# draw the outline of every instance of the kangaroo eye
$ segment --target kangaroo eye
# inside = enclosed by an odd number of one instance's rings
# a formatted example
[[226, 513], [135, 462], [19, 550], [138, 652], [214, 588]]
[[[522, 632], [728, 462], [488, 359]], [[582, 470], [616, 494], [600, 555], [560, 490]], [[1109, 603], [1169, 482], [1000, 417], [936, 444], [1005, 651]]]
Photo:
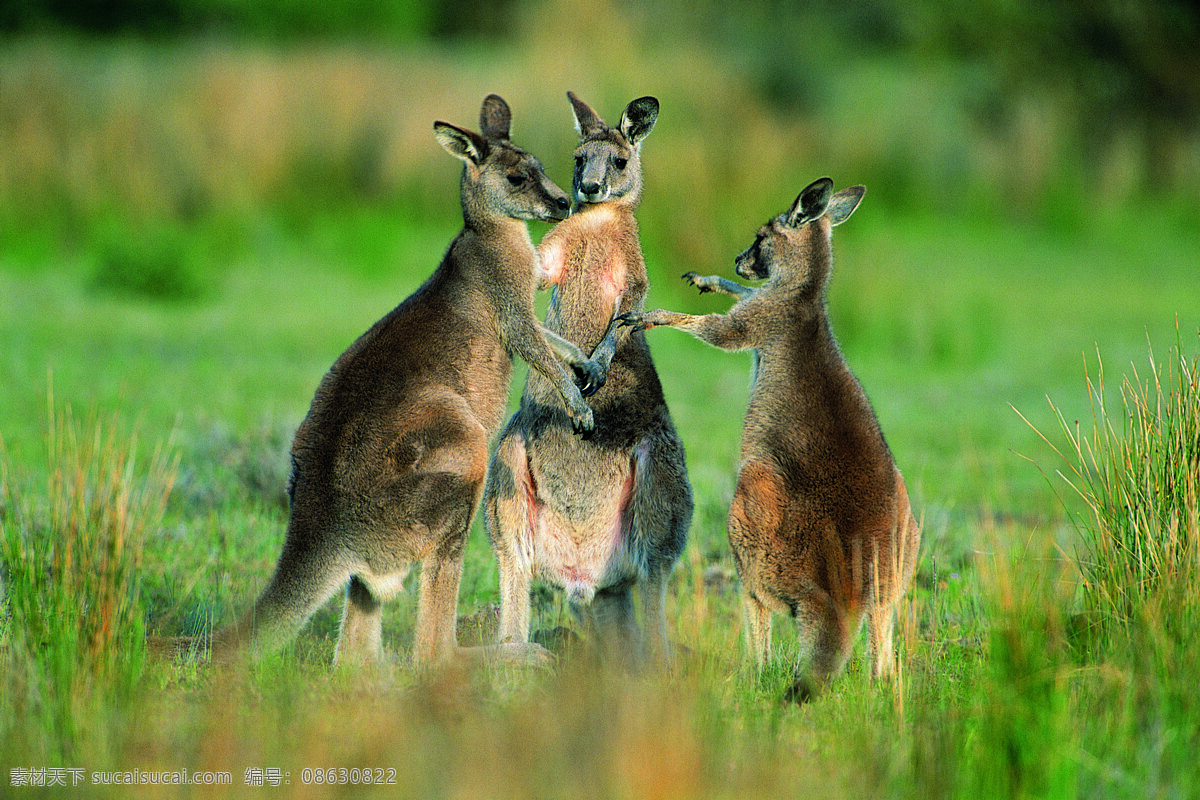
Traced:
[[518, 174], [509, 174], [507, 177], [508, 182], [514, 187], [518, 187], [522, 185], [525, 181], [525, 176]]
[[615, 158], [613, 162], [614, 166], [619, 170], [623, 170], [627, 165], [627, 159], [621, 158]]

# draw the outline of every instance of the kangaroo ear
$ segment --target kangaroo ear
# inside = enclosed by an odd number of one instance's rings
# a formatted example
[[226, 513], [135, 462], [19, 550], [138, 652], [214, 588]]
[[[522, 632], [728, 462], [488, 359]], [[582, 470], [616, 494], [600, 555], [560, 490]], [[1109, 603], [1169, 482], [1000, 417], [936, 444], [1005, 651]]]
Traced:
[[434, 125], [435, 136], [444, 149], [452, 155], [477, 166], [483, 161], [489, 149], [486, 140], [478, 134], [445, 122], [437, 121]]
[[836, 226], [848, 219], [860, 203], [866, 191], [866, 186], [857, 185], [839, 191], [831, 197], [827, 210], [832, 225]]
[[803, 189], [786, 216], [786, 224], [790, 227], [796, 227], [804, 223], [818, 218], [825, 213], [831, 199], [833, 183], [832, 179], [825, 177], [813, 182]]
[[567, 95], [572, 107], [576, 122], [576, 127], [582, 138], [587, 138], [601, 133], [607, 129], [607, 125], [592, 108], [582, 101], [572, 92], [568, 91]]
[[623, 113], [618, 126], [621, 132], [631, 144], [635, 146], [649, 134], [655, 125], [659, 111], [659, 102], [654, 96], [646, 96], [631, 101]]
[[483, 137], [487, 139], [493, 139], [506, 140], [510, 139], [511, 113], [509, 106], [501, 97], [495, 94], [490, 94], [483, 102], [480, 114], [480, 126]]

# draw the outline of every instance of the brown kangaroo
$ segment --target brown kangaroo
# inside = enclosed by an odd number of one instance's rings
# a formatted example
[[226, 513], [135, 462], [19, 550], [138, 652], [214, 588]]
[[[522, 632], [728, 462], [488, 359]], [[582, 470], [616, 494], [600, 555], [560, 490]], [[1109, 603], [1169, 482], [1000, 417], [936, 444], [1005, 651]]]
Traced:
[[[288, 490], [291, 502], [286, 540], [273, 578], [245, 619], [215, 636], [214, 655], [250, 642], [262, 650], [283, 644], [339, 587], [348, 587], [335, 659], [375, 660], [381, 655], [381, 602], [396, 594], [412, 562], [422, 562], [413, 652], [416, 663], [433, 662], [459, 652], [455, 631], [457, 599], [468, 532], [482, 493], [491, 439], [503, 422], [514, 353], [527, 361], [547, 388], [557, 396], [568, 435], [593, 429], [592, 412], [541, 332], [533, 304], [538, 260], [524, 220], [562, 220], [569, 214], [568, 196], [547, 178], [539, 161], [509, 141], [510, 110], [502, 98], [491, 94], [481, 106], [481, 134], [443, 122], [434, 123], [435, 137], [448, 152], [464, 161], [460, 187], [464, 226], [427, 282], [348, 347], [320, 383], [310, 409], [295, 436]], [[601, 370], [575, 347], [555, 337], [554, 345], [590, 393], [596, 387]]]
[[[529, 375], [519, 409], [505, 428], [490, 466], [484, 497], [485, 524], [501, 567], [500, 643], [525, 644], [529, 639], [531, 579], [537, 574], [565, 590], [573, 613], [605, 657], [637, 667], [646, 656], [661, 663], [669, 657], [665, 608], [668, 576], [685, 543], [693, 506], [683, 446], [674, 428], [644, 336], [614, 322], [615, 312], [641, 310], [648, 285], [634, 214], [642, 193], [640, 144], [653, 128], [660, 107], [654, 97], [632, 100], [613, 129], [572, 93], [568, 93], [582, 140], [575, 151], [575, 213], [545, 236], [539, 247], [544, 281], [554, 287], [545, 326], [587, 351], [606, 373], [606, 381], [591, 399], [596, 429], [585, 439], [572, 435], [567, 415], [551, 385], [537, 372]], [[638, 630], [630, 591], [634, 583], [641, 584], [645, 632]]]
[[859, 185], [833, 194], [831, 179], [821, 178], [804, 189], [791, 208], [759, 229], [754, 244], [736, 258], [736, 272], [745, 279], [768, 279], [757, 290], [714, 276], [683, 276], [702, 291], [722, 292], [738, 299], [728, 314], [696, 316], [660, 310], [624, 315], [622, 322], [639, 330], [665, 325], [682, 329], [724, 350], [754, 349], [756, 358], [753, 385], [742, 436], [742, 462], [728, 520], [729, 541], [742, 582], [748, 647], [759, 669], [770, 656], [771, 611], [786, 613], [798, 619], [809, 670], [797, 669], [791, 695], [800, 701], [811, 697], [844, 667], [865, 614], [869, 622], [873, 677], [890, 674], [895, 610], [913, 575], [919, 543], [919, 529], [911, 514], [906, 488], [866, 395], [844, 361], [829, 325], [825, 297], [832, 264], [831, 229], [851, 216], [866, 190]]

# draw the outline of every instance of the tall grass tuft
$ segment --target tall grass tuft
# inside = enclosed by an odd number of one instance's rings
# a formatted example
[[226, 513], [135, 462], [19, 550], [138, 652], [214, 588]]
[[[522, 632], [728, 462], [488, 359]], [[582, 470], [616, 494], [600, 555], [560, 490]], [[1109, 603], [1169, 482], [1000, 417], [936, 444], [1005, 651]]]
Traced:
[[1072, 706], [1071, 684], [1075, 669], [1068, 647], [1069, 562], [1050, 552], [1040, 553], [1038, 545], [1028, 541], [1006, 553], [997, 553], [981, 564], [990, 621], [986, 665], [972, 701], [978, 704], [978, 736], [973, 747], [965, 751], [975, 796], [1073, 798], [1078, 777], [1078, 740], [1076, 711]]
[[1090, 433], [1068, 423], [1062, 412], [1050, 403], [1068, 443], [1067, 452], [1054, 448], [1069, 463], [1069, 473], [1063, 476], [1085, 505], [1077, 520], [1081, 541], [1079, 558], [1086, 614], [1102, 630], [1116, 630], [1129, 637], [1132, 627], [1148, 621], [1164, 632], [1185, 635], [1187, 623], [1200, 609], [1200, 354], [1187, 359], [1179, 335], [1165, 363], [1157, 362], [1151, 349], [1149, 379], [1143, 379], [1136, 369], [1120, 383], [1121, 411], [1111, 413], [1106, 402], [1103, 364], [1099, 360], [1095, 381], [1089, 373], [1085, 378], [1093, 417]]
[[137, 436], [125, 432], [117, 419], [106, 425], [93, 417], [80, 424], [69, 407], [59, 412], [50, 398], [48, 415], [44, 488], [13, 474], [7, 454], [0, 448], [0, 550], [4, 575], [3, 673], [12, 717], [39, 723], [48, 740], [69, 750], [88, 715], [78, 713], [95, 702], [130, 692], [138, 681], [144, 661], [144, 616], [139, 597], [139, 577], [144, 537], [159, 524], [177, 467], [169, 447], [157, 446], [144, 469], [137, 460]]

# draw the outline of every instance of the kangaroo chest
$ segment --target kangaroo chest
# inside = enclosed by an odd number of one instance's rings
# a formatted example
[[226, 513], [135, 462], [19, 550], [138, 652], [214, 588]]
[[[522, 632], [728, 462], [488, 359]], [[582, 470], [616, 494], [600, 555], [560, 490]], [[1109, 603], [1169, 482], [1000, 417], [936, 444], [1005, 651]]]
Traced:
[[594, 347], [604, 335], [614, 313], [629, 290], [631, 279], [644, 279], [644, 268], [639, 259], [631, 259], [628, 241], [636, 235], [630, 228], [632, 223], [617, 212], [604, 206], [599, 206], [564, 221], [547, 237], [539, 251], [543, 279], [554, 286], [554, 294], [546, 322], [547, 327], [572, 341], [586, 351]]

